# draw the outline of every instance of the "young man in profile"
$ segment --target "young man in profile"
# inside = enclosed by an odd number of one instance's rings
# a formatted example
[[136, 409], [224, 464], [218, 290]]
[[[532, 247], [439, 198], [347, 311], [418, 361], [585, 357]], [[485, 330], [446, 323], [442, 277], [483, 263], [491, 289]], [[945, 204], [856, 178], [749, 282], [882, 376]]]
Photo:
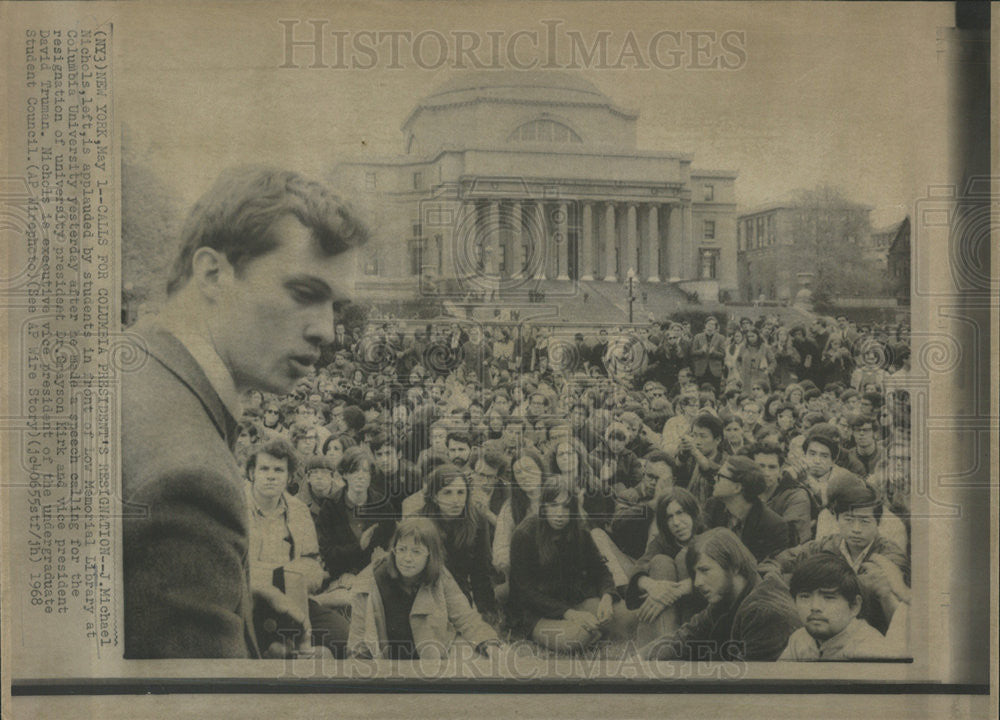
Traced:
[[123, 376], [122, 421], [124, 636], [126, 658], [251, 657], [259, 655], [252, 629], [252, 604], [247, 560], [249, 516], [243, 475], [231, 452], [241, 395], [252, 389], [285, 394], [310, 373], [323, 345], [334, 340], [335, 305], [351, 295], [357, 247], [365, 241], [366, 231], [348, 209], [323, 186], [291, 172], [251, 166], [224, 173], [194, 207], [182, 232], [181, 247], [167, 282], [167, 300], [159, 318], [130, 330], [142, 368]]

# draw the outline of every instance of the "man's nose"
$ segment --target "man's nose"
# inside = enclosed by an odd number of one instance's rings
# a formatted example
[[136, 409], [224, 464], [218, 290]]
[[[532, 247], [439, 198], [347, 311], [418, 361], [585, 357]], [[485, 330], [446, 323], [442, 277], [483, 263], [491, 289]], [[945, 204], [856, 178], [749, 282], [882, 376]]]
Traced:
[[335, 313], [332, 304], [317, 307], [315, 311], [310, 317], [305, 332], [306, 339], [313, 345], [320, 345], [332, 343], [336, 339], [335, 330]]

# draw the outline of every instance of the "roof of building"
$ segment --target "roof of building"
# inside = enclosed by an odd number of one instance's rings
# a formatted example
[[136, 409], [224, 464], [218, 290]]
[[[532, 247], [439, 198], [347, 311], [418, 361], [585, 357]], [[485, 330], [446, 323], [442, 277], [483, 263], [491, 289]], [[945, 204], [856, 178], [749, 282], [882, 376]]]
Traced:
[[620, 107], [592, 83], [579, 75], [561, 71], [549, 71], [486, 70], [461, 73], [451, 78], [418, 102], [403, 124], [404, 129], [421, 110], [480, 101], [497, 101], [604, 106], [617, 113], [633, 118], [639, 116], [637, 112]]

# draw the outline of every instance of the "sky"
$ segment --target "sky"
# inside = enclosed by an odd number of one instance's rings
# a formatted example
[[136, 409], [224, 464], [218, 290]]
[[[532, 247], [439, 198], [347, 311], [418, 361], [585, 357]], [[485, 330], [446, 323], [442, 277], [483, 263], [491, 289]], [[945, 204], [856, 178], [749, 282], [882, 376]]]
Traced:
[[[345, 2], [310, 5], [249, 3], [204, 6], [121, 4], [115, 8], [117, 114], [131, 147], [186, 203], [194, 201], [225, 165], [250, 162], [275, 163], [323, 176], [336, 161], [401, 154], [404, 140], [400, 126], [419, 99], [460, 72], [450, 58], [441, 68], [418, 67], [404, 51], [396, 70], [383, 43], [373, 69], [281, 68], [285, 54], [283, 21], [300, 21], [295, 32], [310, 33], [306, 20], [326, 20], [325, 30], [347, 33], [352, 43], [363, 32], [438, 32], [450, 39], [456, 30], [480, 37], [482, 58], [490, 32], [502, 34], [505, 43], [518, 31], [539, 33], [542, 50], [520, 56], [544, 57], [545, 21], [556, 24], [561, 51], [567, 50], [567, 33], [578, 32], [589, 44], [598, 32], [608, 32], [610, 53], [616, 56], [631, 31], [646, 61], [649, 42], [656, 32], [680, 32], [685, 54], [678, 69], [585, 69], [577, 71], [620, 105], [638, 111], [638, 147], [645, 150], [693, 152], [695, 168], [738, 170], [737, 202], [743, 208], [786, 198], [797, 190], [827, 183], [841, 188], [853, 200], [871, 205], [876, 228], [902, 219], [929, 185], [944, 183], [948, 177], [947, 70], [939, 52], [938, 28], [953, 24], [950, 3], [606, 3], [572, 2], [538, 3]], [[739, 33], [742, 58], [735, 69], [693, 69], [691, 33]], [[327, 39], [328, 63], [336, 47]], [[433, 58], [435, 45], [428, 42], [425, 54]]]

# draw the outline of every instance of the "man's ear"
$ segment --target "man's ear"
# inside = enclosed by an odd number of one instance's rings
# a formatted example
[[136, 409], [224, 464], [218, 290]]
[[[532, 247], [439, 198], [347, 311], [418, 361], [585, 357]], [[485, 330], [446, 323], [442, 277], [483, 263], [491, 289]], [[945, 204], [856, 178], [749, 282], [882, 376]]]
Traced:
[[849, 607], [854, 616], [857, 617], [862, 609], [863, 601], [862, 595], [858, 594], [854, 599], [854, 601], [850, 603]]
[[211, 301], [218, 298], [222, 283], [233, 277], [233, 268], [222, 253], [212, 248], [203, 246], [197, 249], [192, 258], [192, 280], [202, 296]]

